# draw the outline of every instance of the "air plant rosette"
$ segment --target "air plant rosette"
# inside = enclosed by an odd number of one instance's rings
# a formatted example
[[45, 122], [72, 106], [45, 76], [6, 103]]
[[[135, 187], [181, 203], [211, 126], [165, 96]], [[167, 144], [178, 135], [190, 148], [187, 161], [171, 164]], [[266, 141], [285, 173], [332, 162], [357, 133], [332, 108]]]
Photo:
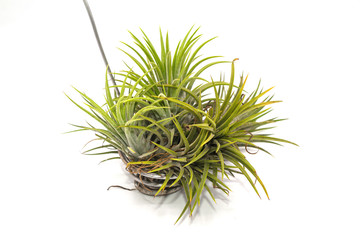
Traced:
[[[125, 165], [128, 172], [133, 176], [136, 189], [145, 194], [154, 196], [167, 195], [183, 189], [187, 200], [177, 222], [188, 209], [191, 216], [201, 201], [201, 196], [206, 190], [215, 202], [211, 187], [218, 189], [228, 195], [230, 189], [224, 182], [224, 178], [241, 174], [250, 184], [259, 197], [261, 196], [255, 183], [259, 183], [265, 194], [269, 198], [266, 188], [256, 171], [245, 156], [251, 149], [270, 153], [257, 144], [262, 143], [278, 144], [285, 143], [296, 144], [283, 139], [274, 137], [267, 133], [273, 123], [284, 120], [276, 118], [266, 118], [271, 110], [271, 105], [280, 101], [273, 100], [273, 95], [269, 95], [272, 88], [263, 91], [259, 83], [253, 91], [244, 91], [248, 77], [241, 74], [239, 83], [235, 85], [235, 60], [229, 61], [218, 60], [220, 56], [202, 57], [199, 53], [201, 49], [215, 38], [199, 43], [201, 36], [196, 29], [191, 28], [182, 40], [178, 42], [175, 52], [171, 52], [168, 34], [164, 35], [160, 32], [160, 51], [158, 52], [146, 34], [142, 30], [142, 40], [130, 32], [134, 45], [123, 43], [124, 48], [119, 49], [131, 60], [123, 71], [113, 72], [107, 67], [105, 82], [105, 103], [98, 104], [88, 96], [75, 88], [85, 102], [80, 104], [68, 97], [74, 104], [89, 115], [98, 124], [74, 125], [77, 129], [71, 132], [84, 131], [93, 131], [99, 143], [96, 147], [86, 150], [84, 154], [97, 155], [112, 155], [101, 162], [117, 159], [121, 159]], [[230, 71], [229, 80], [221, 74], [218, 80], [211, 78], [204, 78], [202, 73], [220, 63], [229, 65]], [[93, 20], [92, 21], [95, 33], [106, 64], [107, 65]], [[113, 84], [110, 87], [108, 76]], [[91, 13], [88, 8], [90, 19], [92, 19]]]

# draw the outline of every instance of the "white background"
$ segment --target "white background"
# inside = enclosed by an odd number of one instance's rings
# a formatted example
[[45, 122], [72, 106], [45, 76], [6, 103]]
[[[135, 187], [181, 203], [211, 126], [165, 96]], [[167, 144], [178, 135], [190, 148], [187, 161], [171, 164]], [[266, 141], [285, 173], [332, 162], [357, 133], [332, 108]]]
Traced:
[[[116, 71], [120, 71], [124, 55], [117, 49], [122, 41], [130, 42], [128, 30], [138, 33], [141, 26], [156, 43], [159, 27], [169, 32], [173, 47], [193, 24], [200, 27], [205, 39], [215, 36], [220, 36], [202, 52], [206, 55], [222, 55], [229, 60], [240, 58], [236, 65], [238, 73], [249, 73], [250, 89], [261, 78], [265, 87], [277, 86], [273, 91], [283, 102], [274, 106], [274, 114], [290, 119], [281, 123], [273, 130], [277, 136], [294, 141], [301, 146], [268, 147], [275, 157], [260, 154], [248, 156], [267, 187], [271, 200], [259, 199], [243, 177], [226, 181], [233, 190], [229, 197], [216, 192], [217, 204], [213, 204], [206, 194], [194, 217], [186, 216], [179, 224], [173, 225], [185, 202], [185, 196], [180, 193], [164, 198], [155, 199], [133, 192], [116, 189], [105, 191], [109, 185], [117, 184], [132, 187], [131, 181], [118, 161], [96, 165], [103, 158], [81, 155], [81, 147], [94, 136], [90, 133], [61, 134], [73, 129], [68, 123], [83, 124], [88, 118], [66, 99], [64, 92], [78, 99], [71, 86], [75, 86], [97, 100], [102, 101], [105, 69], [82, 1], [0, 0], [0, 7], [0, 175], [0, 238], [5, 240], [20, 239], [121, 239], [125, 237], [136, 239], [179, 239], [199, 237], [232, 239], [360, 239], [359, 154], [359, 140], [360, 22], [360, 1], [354, 1], [179, 1], [89, 1], [111, 67]], [[219, 71], [229, 72], [229, 66], [222, 66]]]

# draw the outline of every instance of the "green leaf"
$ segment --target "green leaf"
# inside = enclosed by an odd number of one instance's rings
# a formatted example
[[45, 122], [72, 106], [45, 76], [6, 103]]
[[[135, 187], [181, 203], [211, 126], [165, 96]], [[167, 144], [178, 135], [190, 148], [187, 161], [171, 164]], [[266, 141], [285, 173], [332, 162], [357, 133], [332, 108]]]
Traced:
[[185, 167], [189, 173], [190, 177], [188, 183], [190, 185], [192, 181], [193, 177], [193, 171], [191, 167], [189, 166], [185, 166]]
[[209, 152], [210, 148], [206, 145], [205, 146], [201, 152], [201, 153], [196, 156], [194, 156], [192, 160], [188, 163], [185, 166], [185, 167], [190, 165], [191, 164], [192, 164], [201, 158], [206, 154]]
[[187, 162], [187, 158], [186, 157], [182, 157], [180, 158], [171, 158], [171, 160], [181, 162]]
[[212, 133], [210, 133], [207, 139], [201, 143], [200, 147], [202, 147], [214, 138], [215, 135]]
[[170, 163], [163, 165], [159, 167], [148, 172], [149, 173], [157, 172], [163, 170], [173, 167], [174, 165], [173, 163]]
[[198, 202], [200, 206], [200, 198], [200, 197], [204, 187], [207, 177], [207, 176], [209, 169], [209, 164], [207, 163], [204, 164], [204, 169], [202, 173], [201, 181], [198, 188], [197, 193], [196, 202]]
[[221, 151], [218, 151], [217, 154], [220, 160], [221, 166], [221, 173], [222, 177], [221, 180], [223, 181], [225, 171], [224, 158]]
[[162, 185], [159, 189], [154, 196], [156, 196], [163, 190], [164, 190], [170, 178], [173, 174], [173, 170], [169, 170], [171, 171], [167, 172], [166, 177], [163, 184]]
[[228, 90], [223, 103], [221, 107], [221, 111], [224, 111], [226, 107], [227, 107], [230, 100], [231, 94], [232, 94], [232, 90], [234, 82], [235, 74], [234, 66], [234, 62], [237, 60], [240, 60], [237, 58], [232, 61], [231, 69], [231, 73], [229, 89]]
[[192, 127], [198, 127], [198, 128], [213, 132], [216, 132], [213, 130], [215, 129], [211, 127], [206, 123], [201, 123], [197, 124], [192, 124], [187, 126]]
[[207, 190], [214, 202], [216, 203], [215, 197], [214, 196], [209, 188], [206, 184], [205, 182], [205, 186], [204, 184], [206, 190]]
[[116, 159], [119, 159], [119, 157], [111, 157], [113, 158], [108, 158], [101, 161], [98, 163], [100, 164], [104, 162]]
[[176, 117], [175, 117], [172, 119], [178, 131], [183, 142], [185, 146], [185, 150], [184, 150], [183, 154], [186, 154], [189, 150], [189, 143], [181, 126]]
[[170, 149], [158, 144], [154, 142], [151, 142], [159, 148], [163, 150], [173, 156], [176, 157], [179, 155], [174, 151]]
[[186, 103], [173, 98], [167, 97], [158, 96], [158, 98], [163, 99], [176, 103], [182, 107], [184, 109], [195, 115], [199, 120], [201, 119], [201, 115], [200, 110], [195, 108], [192, 106]]
[[174, 182], [170, 185], [170, 187], [174, 186], [179, 180], [181, 180], [182, 177], [184, 173], [184, 168], [180, 166], [179, 165], [180, 170], [178, 175]]

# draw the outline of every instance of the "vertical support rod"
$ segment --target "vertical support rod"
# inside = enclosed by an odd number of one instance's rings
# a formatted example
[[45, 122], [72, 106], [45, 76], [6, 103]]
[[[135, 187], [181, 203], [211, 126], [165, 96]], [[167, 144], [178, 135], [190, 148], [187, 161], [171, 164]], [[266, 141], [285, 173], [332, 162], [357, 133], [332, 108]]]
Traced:
[[[102, 56], [103, 60], [105, 64], [108, 69], [108, 72], [111, 80], [114, 86], [116, 86], [116, 83], [113, 75], [109, 65], [106, 57], [100, 40], [95, 23], [90, 7], [87, 1], [88, 0], [83, 0], [85, 6], [89, 17], [90, 19], [94, 34], [97, 41], [98, 46]], [[117, 96], [120, 96], [119, 88], [115, 87], [115, 91]]]

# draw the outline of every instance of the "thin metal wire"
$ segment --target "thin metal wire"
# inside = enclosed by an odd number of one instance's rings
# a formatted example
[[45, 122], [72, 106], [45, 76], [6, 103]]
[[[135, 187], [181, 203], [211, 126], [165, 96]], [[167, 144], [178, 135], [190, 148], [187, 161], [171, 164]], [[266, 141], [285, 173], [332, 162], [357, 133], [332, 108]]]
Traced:
[[[95, 37], [97, 41], [98, 46], [100, 50], [103, 60], [108, 70], [109, 75], [114, 86], [117, 86], [113, 75], [109, 65], [103, 49], [101, 42], [99, 37], [94, 19], [89, 5], [87, 1], [88, 0], [83, 0], [84, 4], [91, 22], [91, 23]], [[118, 88], [116, 87], [115, 87], [115, 91], [117, 96], [120, 96], [120, 92]]]

